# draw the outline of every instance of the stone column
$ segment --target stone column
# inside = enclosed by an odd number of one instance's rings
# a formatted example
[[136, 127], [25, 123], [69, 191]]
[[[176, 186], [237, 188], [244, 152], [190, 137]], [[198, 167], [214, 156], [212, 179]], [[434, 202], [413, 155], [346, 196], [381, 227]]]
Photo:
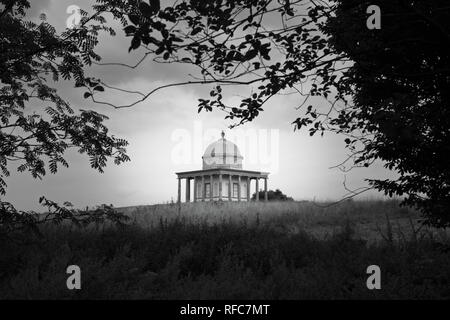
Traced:
[[205, 201], [205, 179], [204, 175], [202, 175], [201, 184], [201, 200], [204, 201]]
[[213, 176], [211, 173], [210, 178], [210, 200], [213, 201]]
[[247, 201], [250, 201], [250, 188], [251, 180], [249, 176], [247, 176]]
[[190, 177], [186, 178], [186, 202], [190, 202], [190, 178], [188, 178]]
[[219, 199], [221, 202], [222, 198], [222, 174], [219, 174], [219, 185], [218, 190], [219, 188], [218, 192], [219, 190]]
[[193, 187], [194, 193], [193, 191], [194, 197], [193, 202], [196, 202], [197, 200], [198, 193], [197, 182], [197, 178], [198, 177], [194, 176], [193, 181]]
[[256, 178], [256, 201], [259, 201], [259, 178]]
[[239, 174], [238, 179], [238, 202], [242, 201], [241, 200], [241, 177]]
[[264, 190], [265, 188], [264, 193], [264, 199], [267, 203], [268, 199], [267, 186], [267, 178], [265, 178], [264, 181]]
[[232, 194], [233, 190], [232, 185], [232, 177], [230, 173], [229, 175], [229, 180], [228, 195], [229, 201], [232, 201]]
[[178, 178], [178, 193], [177, 202], [180, 203], [181, 203], [181, 178]]

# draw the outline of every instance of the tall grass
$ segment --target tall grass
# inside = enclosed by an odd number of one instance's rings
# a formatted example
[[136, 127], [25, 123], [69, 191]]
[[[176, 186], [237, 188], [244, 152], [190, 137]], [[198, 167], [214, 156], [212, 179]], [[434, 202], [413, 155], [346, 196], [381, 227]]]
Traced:
[[[420, 216], [417, 212], [409, 208], [399, 206], [399, 200], [367, 200], [365, 201], [346, 201], [339, 204], [289, 201], [277, 202], [210, 202], [182, 203], [181, 209], [175, 204], [129, 207], [120, 209], [131, 217], [134, 223], [144, 228], [151, 228], [163, 221], [178, 219], [191, 223], [201, 223], [212, 224], [226, 221], [252, 224], [257, 223], [268, 224], [285, 232], [292, 233], [303, 231], [322, 239], [331, 235], [336, 231], [342, 228], [345, 224], [350, 223], [356, 235], [370, 241], [375, 241], [383, 239], [386, 227], [394, 228], [395, 238], [414, 237], [414, 230], [419, 229]], [[422, 234], [429, 233], [437, 233], [438, 231], [431, 228], [422, 228]]]
[[[447, 232], [423, 228], [418, 231], [417, 213], [401, 207], [394, 201], [356, 201], [323, 208], [308, 202], [258, 203], [206, 203], [184, 204], [179, 213], [176, 205], [165, 205], [123, 208], [132, 218], [133, 223], [121, 229], [110, 226], [95, 228], [77, 229], [68, 225], [42, 227], [43, 238], [36, 238], [31, 235], [18, 234], [0, 243], [0, 298], [62, 299], [259, 299], [399, 299], [450, 298], [450, 240]], [[82, 271], [82, 290], [71, 291], [66, 288], [66, 267], [71, 264], [79, 265]], [[380, 265], [382, 273], [382, 290], [368, 290], [366, 286], [366, 267], [372, 264]]]

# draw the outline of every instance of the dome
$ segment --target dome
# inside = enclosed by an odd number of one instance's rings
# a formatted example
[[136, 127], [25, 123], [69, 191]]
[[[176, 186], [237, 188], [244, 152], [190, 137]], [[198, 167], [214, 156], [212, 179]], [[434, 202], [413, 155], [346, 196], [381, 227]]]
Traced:
[[242, 169], [242, 160], [243, 158], [236, 144], [233, 143], [225, 138], [224, 132], [222, 132], [222, 138], [212, 143], [207, 147], [203, 156], [203, 170], [208, 169], [221, 168], [238, 169]]

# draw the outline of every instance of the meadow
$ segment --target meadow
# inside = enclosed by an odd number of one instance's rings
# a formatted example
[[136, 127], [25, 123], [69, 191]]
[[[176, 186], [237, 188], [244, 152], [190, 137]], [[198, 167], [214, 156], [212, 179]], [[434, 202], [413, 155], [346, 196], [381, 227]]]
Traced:
[[[346, 201], [338, 204], [303, 202], [200, 203], [172, 204], [118, 208], [131, 218], [127, 225], [119, 228], [105, 223], [82, 228], [69, 224], [41, 226], [41, 236], [17, 233], [0, 241], [0, 299], [450, 299], [450, 231], [422, 226], [419, 214], [414, 210], [400, 206], [398, 201], [367, 200], [363, 201]], [[66, 286], [66, 267], [74, 264], [81, 268], [82, 290], [68, 290]], [[366, 267], [374, 264], [381, 266], [381, 290], [368, 290]]]

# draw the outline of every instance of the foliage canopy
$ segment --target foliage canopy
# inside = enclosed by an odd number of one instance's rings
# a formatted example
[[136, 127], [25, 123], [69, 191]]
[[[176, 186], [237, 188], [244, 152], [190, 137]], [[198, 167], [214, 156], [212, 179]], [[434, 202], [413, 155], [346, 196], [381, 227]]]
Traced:
[[[26, 12], [30, 5], [26, 0], [0, 0], [3, 9], [0, 14], [0, 196], [6, 195], [6, 179], [10, 174], [10, 166], [16, 166], [19, 172], [29, 171], [34, 178], [42, 178], [47, 172], [56, 173], [60, 165], [68, 167], [68, 163], [64, 158], [65, 151], [70, 148], [75, 148], [81, 153], [88, 154], [92, 168], [102, 172], [108, 158], [112, 158], [117, 165], [129, 160], [125, 149], [127, 141], [110, 135], [104, 123], [107, 117], [92, 110], [82, 110], [76, 113], [68, 102], [63, 99], [51, 85], [61, 80], [73, 80], [75, 88], [83, 86], [95, 91], [104, 90], [97, 80], [85, 76], [84, 68], [100, 58], [94, 51], [99, 31], [114, 33], [112, 29], [104, 26], [105, 19], [99, 15], [88, 17], [84, 11], [80, 26], [73, 30], [67, 30], [60, 35], [42, 16], [39, 24], [26, 20]], [[10, 203], [0, 201], [0, 226], [32, 221], [36, 220], [34, 215], [17, 211]], [[60, 221], [60, 217], [70, 217], [74, 212], [42, 198], [41, 203], [45, 206], [54, 208], [58, 213], [53, 216], [55, 221]], [[89, 20], [96, 23], [88, 26]]]
[[[419, 1], [407, 0], [381, 0], [376, 3], [381, 9], [382, 26], [380, 30], [369, 30], [366, 26], [367, 8], [373, 2], [357, 0], [245, 0], [177, 1], [172, 5], [164, 6], [158, 0], [146, 1], [112, 1], [102, 0], [94, 7], [98, 12], [107, 11], [122, 22], [126, 34], [131, 37], [130, 50], [145, 48], [145, 57], [152, 56], [156, 62], [190, 64], [199, 69], [198, 78], [173, 85], [212, 84], [210, 96], [199, 99], [198, 111], [223, 110], [236, 126], [251, 121], [261, 113], [265, 104], [274, 95], [290, 91], [299, 93], [301, 114], [293, 123], [296, 129], [307, 129], [311, 134], [333, 132], [344, 135], [350, 155], [339, 167], [345, 171], [355, 167], [368, 167], [377, 160], [398, 174], [398, 178], [385, 180], [369, 179], [369, 185], [390, 195], [406, 196], [404, 203], [420, 208], [427, 218], [427, 222], [442, 226], [450, 226], [450, 163], [446, 157], [450, 152], [449, 65], [450, 9], [444, 0]], [[251, 90], [239, 105], [226, 105], [225, 100], [233, 85], [247, 85]], [[152, 90], [143, 96], [142, 101], [156, 90]]]

